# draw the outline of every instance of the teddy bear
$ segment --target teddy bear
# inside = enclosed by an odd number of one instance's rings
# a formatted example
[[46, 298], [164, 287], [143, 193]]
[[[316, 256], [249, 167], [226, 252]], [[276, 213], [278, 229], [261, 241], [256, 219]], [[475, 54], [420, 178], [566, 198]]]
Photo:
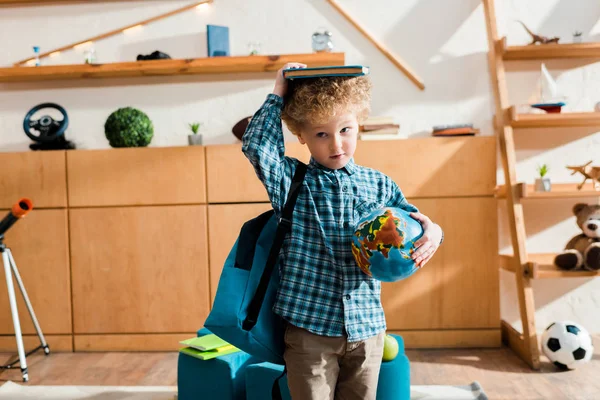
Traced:
[[582, 231], [582, 233], [572, 238], [567, 244], [564, 251], [556, 256], [554, 262], [559, 268], [567, 270], [574, 270], [582, 267], [588, 270], [595, 271], [600, 270], [600, 205], [595, 205], [582, 203], [578, 203], [573, 208], [573, 212], [576, 217], [578, 225]]

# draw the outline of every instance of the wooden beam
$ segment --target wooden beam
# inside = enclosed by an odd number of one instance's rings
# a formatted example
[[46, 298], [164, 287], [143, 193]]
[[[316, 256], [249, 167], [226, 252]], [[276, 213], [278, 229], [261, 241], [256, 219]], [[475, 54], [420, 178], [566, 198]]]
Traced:
[[425, 87], [424, 82], [416, 74], [405, 62], [395, 55], [369, 33], [353, 18], [342, 8], [336, 0], [327, 0], [337, 11], [361, 33], [384, 55], [400, 70], [420, 89], [424, 91]]
[[528, 360], [530, 359], [525, 343], [524, 339], [522, 334], [515, 329], [510, 324], [503, 320], [501, 322], [501, 327], [502, 341], [508, 346], [522, 359], [530, 365], [534, 369], [539, 369], [539, 364], [536, 368]]
[[[82, 45], [85, 43], [97, 41], [119, 34], [128, 29], [141, 25], [145, 25], [180, 13], [194, 8], [202, 4], [214, 2], [211, 0], [202, 0], [166, 13], [141, 21], [110, 31], [106, 33], [85, 39], [69, 45], [54, 49], [39, 55], [39, 58], [43, 58], [47, 57], [51, 54], [57, 52], [69, 50], [77, 46]], [[14, 64], [16, 66], [20, 66], [25, 64], [30, 61], [36, 59], [31, 57], [30, 58], [19, 61]]]
[[499, 258], [500, 264], [500, 268], [510, 272], [516, 272], [517, 268], [517, 266], [512, 255], [500, 255]]
[[[517, 183], [515, 146], [512, 127], [506, 111], [509, 107], [508, 89], [500, 39], [498, 33], [496, 21], [495, 5], [493, 0], [483, 0], [484, 11], [489, 49], [488, 58], [495, 103], [497, 126], [496, 132], [498, 137], [501, 151], [503, 169], [507, 187], [514, 188]], [[530, 366], [535, 369], [539, 369], [539, 354], [535, 324], [535, 309], [533, 291], [530, 280], [524, 274], [527, 261], [526, 238], [523, 210], [520, 197], [516, 194], [517, 190], [511, 190], [506, 192], [507, 210], [513, 250], [517, 266], [515, 276], [520, 314], [523, 327], [524, 349], [519, 353]]]

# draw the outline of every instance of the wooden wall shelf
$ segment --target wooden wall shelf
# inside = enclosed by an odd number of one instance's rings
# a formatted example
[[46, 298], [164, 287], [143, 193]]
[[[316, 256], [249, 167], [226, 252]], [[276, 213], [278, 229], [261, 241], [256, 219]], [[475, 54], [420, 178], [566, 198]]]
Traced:
[[[571, 271], [563, 270], [554, 265], [554, 259], [557, 254], [551, 253], [539, 253], [537, 254], [529, 254], [527, 265], [529, 277], [533, 279], [574, 278], [596, 277], [600, 276], [600, 271], [595, 271], [581, 270]], [[500, 255], [501, 268], [511, 272], [516, 272], [516, 259], [511, 255]]]
[[[534, 185], [529, 185], [524, 183], [520, 183], [517, 185], [519, 197], [525, 199], [554, 199], [575, 198], [596, 197], [600, 197], [600, 191], [594, 190], [593, 185], [589, 182], [580, 190], [577, 189], [577, 184], [570, 184], [566, 183], [560, 184], [552, 184], [552, 190], [549, 192], [536, 192], [534, 189]], [[506, 189], [505, 185], [500, 185], [497, 190], [496, 195], [497, 198], [506, 198]]]
[[214, 57], [207, 58], [156, 60], [101, 64], [82, 64], [30, 67], [16, 67], [0, 68], [0, 82], [16, 82], [66, 79], [109, 78], [151, 76], [180, 75], [238, 73], [251, 73], [276, 71], [288, 62], [298, 62], [305, 63], [310, 67], [340, 65], [344, 65], [345, 53], [309, 53], [301, 54]]
[[502, 38], [497, 42], [497, 46], [504, 60], [533, 60], [556, 59], [591, 58], [600, 58], [600, 42], [594, 43], [562, 44], [535, 45], [515, 46], [506, 46], [506, 38]]
[[511, 107], [509, 112], [510, 114], [510, 123], [513, 128], [535, 128], [558, 127], [565, 127], [600, 126], [600, 112], [557, 113], [537, 114], [517, 114], [514, 107]]

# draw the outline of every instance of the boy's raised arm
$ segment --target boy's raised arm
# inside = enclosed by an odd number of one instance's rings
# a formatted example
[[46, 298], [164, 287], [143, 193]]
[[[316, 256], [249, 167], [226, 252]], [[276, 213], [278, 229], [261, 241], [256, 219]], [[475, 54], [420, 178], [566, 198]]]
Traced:
[[252, 118], [242, 138], [242, 151], [252, 164], [257, 175], [266, 189], [274, 209], [279, 211], [283, 205], [281, 198], [286, 194], [281, 192], [282, 188], [289, 184], [286, 178], [291, 170], [290, 159], [286, 159], [281, 117], [281, 109], [283, 105], [283, 98], [270, 93], [261, 107]]
[[269, 94], [261, 107], [253, 116], [242, 138], [242, 150], [253, 166], [258, 177], [265, 186], [274, 210], [279, 213], [283, 207], [295, 168], [295, 164], [293, 160], [285, 156], [285, 150], [281, 116], [281, 111], [283, 107], [283, 98], [287, 89], [287, 83], [283, 77], [283, 70], [291, 67], [302, 68], [306, 65], [297, 63], [288, 63], [278, 71], [273, 93]]

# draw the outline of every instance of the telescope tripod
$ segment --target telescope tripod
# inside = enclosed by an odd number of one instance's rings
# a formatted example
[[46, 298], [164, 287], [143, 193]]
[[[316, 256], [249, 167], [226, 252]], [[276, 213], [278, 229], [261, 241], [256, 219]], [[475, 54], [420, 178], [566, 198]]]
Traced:
[[[7, 289], [13, 322], [16, 339], [18, 354], [18, 359], [8, 364], [0, 366], [0, 369], [12, 369], [17, 367], [15, 364], [19, 363], [24, 382], [29, 381], [26, 357], [43, 348], [46, 355], [50, 355], [50, 350], [48, 345], [45, 340], [19, 273], [10, 249], [3, 242], [3, 236], [0, 234], [0, 252], [2, 256], [6, 278]], [[16, 300], [13, 282], [13, 274], [18, 285], [39, 338], [41, 345], [25, 354]]]

